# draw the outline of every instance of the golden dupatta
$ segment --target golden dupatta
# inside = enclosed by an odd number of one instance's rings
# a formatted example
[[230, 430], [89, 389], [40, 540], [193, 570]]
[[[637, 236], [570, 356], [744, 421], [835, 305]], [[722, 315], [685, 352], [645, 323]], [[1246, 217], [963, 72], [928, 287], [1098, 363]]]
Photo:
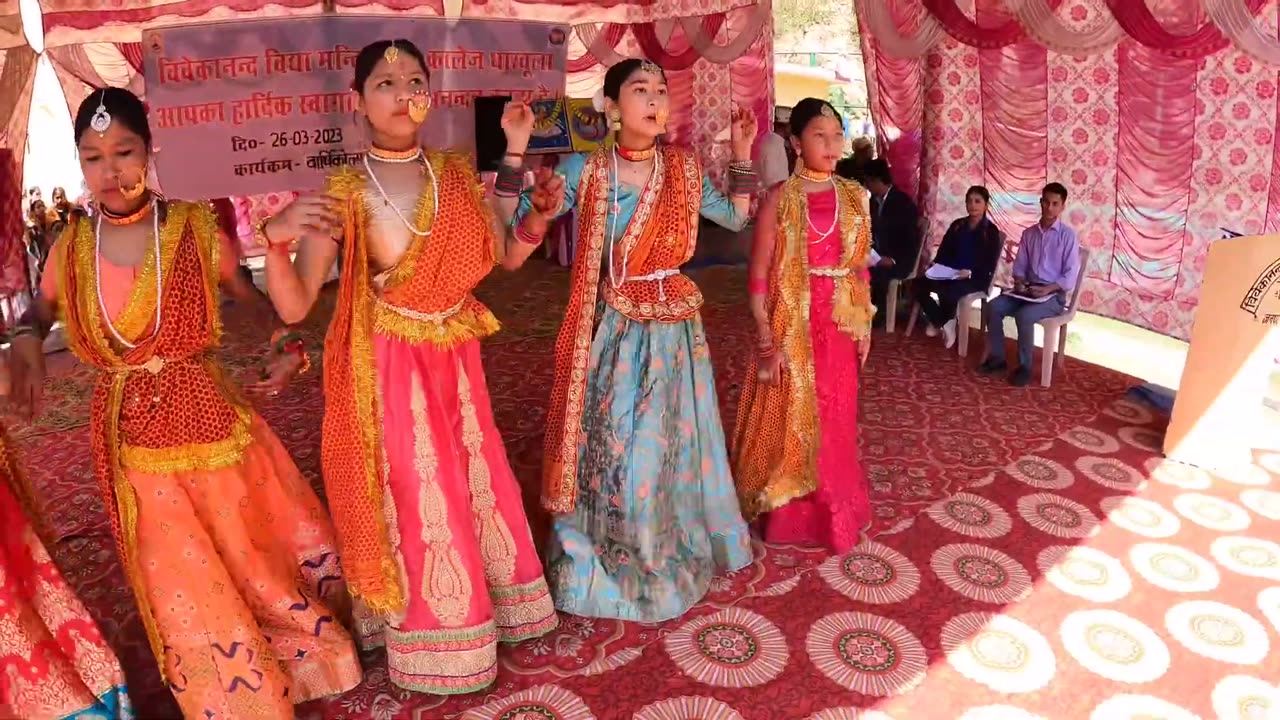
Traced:
[[[754, 355], [747, 366], [734, 432], [734, 473], [744, 515], [749, 519], [811, 493], [817, 488], [817, 447], [819, 432], [810, 328], [810, 280], [807, 201], [803, 180], [794, 176], [783, 184], [777, 210], [777, 234], [771, 266], [768, 304], [772, 333], [786, 363], [778, 385], [766, 385], [757, 380], [757, 360]], [[832, 320], [840, 330], [857, 340], [868, 338], [875, 309], [871, 302], [866, 272], [871, 250], [870, 223], [864, 208], [866, 192], [858, 183], [836, 178], [840, 212], [841, 264], [835, 269]]]
[[402, 610], [407, 599], [394, 548], [395, 508], [387, 490], [378, 382], [373, 353], [373, 336], [380, 333], [412, 342], [429, 342], [444, 349], [493, 334], [500, 328], [496, 318], [469, 293], [492, 269], [497, 257], [497, 244], [483, 187], [466, 156], [432, 152], [427, 157], [439, 181], [438, 210], [428, 184], [423, 190], [414, 220], [416, 228], [433, 228], [428, 236], [415, 235], [397, 264], [385, 273], [381, 292], [375, 291], [370, 271], [369, 234], [371, 225], [364, 174], [345, 167], [330, 177], [327, 191], [345, 204], [341, 273], [336, 307], [326, 336], [324, 354], [325, 411], [322, 429], [322, 465], [327, 499], [339, 537], [343, 567], [350, 592], [373, 611], [391, 615]]

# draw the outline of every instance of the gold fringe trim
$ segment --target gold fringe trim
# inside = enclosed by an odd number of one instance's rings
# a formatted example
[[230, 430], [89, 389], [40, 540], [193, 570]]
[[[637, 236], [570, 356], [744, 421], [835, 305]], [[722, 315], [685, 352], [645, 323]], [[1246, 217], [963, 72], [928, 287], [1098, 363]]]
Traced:
[[469, 300], [459, 311], [441, 322], [435, 322], [408, 317], [380, 304], [373, 303], [373, 328], [375, 333], [390, 336], [412, 343], [429, 343], [442, 350], [447, 350], [472, 340], [482, 339], [498, 332], [501, 328], [500, 322], [489, 310], [479, 303]]
[[108, 443], [109, 462], [121, 535], [119, 541], [122, 551], [122, 563], [124, 571], [131, 585], [148, 640], [157, 663], [162, 682], [167, 684], [167, 668], [163, 641], [150, 604], [147, 586], [137, 559], [137, 526], [138, 512], [136, 495], [120, 463], [119, 432], [119, 418], [123, 401], [126, 374], [114, 375], [107, 397], [105, 418]]
[[254, 441], [247, 424], [240, 422], [234, 426], [230, 437], [219, 441], [162, 448], [149, 448], [122, 444], [120, 450], [120, 463], [123, 468], [154, 474], [164, 474], [180, 472], [207, 471], [235, 466], [243, 461], [245, 449]]
[[[347, 353], [355, 419], [359, 432], [363, 458], [365, 486], [363, 490], [375, 514], [375, 524], [382, 556], [377, 561], [381, 584], [380, 592], [368, 592], [368, 576], [352, 573], [345, 564], [349, 594], [363, 604], [369, 613], [387, 618], [396, 616], [404, 610], [407, 597], [401, 583], [401, 574], [389, 534], [386, 516], [380, 512], [388, 501], [382, 471], [385, 460], [381, 431], [381, 410], [374, 368], [372, 337], [374, 326], [368, 269], [366, 237], [369, 215], [363, 196], [367, 182], [363, 174], [347, 166], [330, 174], [325, 191], [345, 203], [343, 256], [347, 274], [340, 286], [340, 300], [345, 293], [352, 298], [346, 347], [333, 345], [334, 332], [332, 326], [325, 343], [325, 353]], [[326, 386], [330, 369], [326, 362]]]

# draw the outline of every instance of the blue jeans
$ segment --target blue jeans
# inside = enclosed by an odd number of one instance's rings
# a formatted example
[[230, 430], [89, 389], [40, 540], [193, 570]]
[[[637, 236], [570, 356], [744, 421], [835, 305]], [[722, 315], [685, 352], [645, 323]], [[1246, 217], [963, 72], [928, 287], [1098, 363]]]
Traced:
[[1031, 370], [1034, 345], [1034, 326], [1037, 321], [1062, 314], [1065, 309], [1064, 300], [1058, 295], [1040, 303], [1032, 303], [1006, 295], [1000, 295], [991, 301], [988, 308], [988, 324], [987, 335], [989, 360], [1003, 361], [1005, 356], [1004, 318], [1013, 316], [1016, 323], [1019, 367], [1027, 370]]

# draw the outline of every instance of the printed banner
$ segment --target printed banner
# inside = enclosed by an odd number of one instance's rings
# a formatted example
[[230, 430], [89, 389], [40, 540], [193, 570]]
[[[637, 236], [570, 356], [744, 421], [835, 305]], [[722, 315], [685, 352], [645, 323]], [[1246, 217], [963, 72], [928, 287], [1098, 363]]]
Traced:
[[359, 161], [369, 134], [356, 110], [357, 95], [351, 90], [355, 59], [361, 47], [380, 39], [406, 38], [427, 56], [433, 108], [421, 132], [425, 145], [474, 151], [474, 98], [482, 96], [508, 96], [528, 101], [563, 96], [565, 79], [567, 26], [523, 21], [342, 15], [173, 26], [145, 31], [142, 43], [151, 123], [158, 152], [155, 157], [157, 176], [169, 197], [199, 199], [318, 188], [332, 167]]

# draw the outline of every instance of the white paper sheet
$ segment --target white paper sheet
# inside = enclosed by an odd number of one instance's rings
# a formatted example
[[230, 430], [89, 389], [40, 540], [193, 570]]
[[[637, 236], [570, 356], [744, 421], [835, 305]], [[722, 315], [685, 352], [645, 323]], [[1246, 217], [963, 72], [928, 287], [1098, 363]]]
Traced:
[[959, 279], [961, 276], [961, 271], [947, 266], [935, 263], [926, 270], [925, 277], [929, 279], [942, 281]]

